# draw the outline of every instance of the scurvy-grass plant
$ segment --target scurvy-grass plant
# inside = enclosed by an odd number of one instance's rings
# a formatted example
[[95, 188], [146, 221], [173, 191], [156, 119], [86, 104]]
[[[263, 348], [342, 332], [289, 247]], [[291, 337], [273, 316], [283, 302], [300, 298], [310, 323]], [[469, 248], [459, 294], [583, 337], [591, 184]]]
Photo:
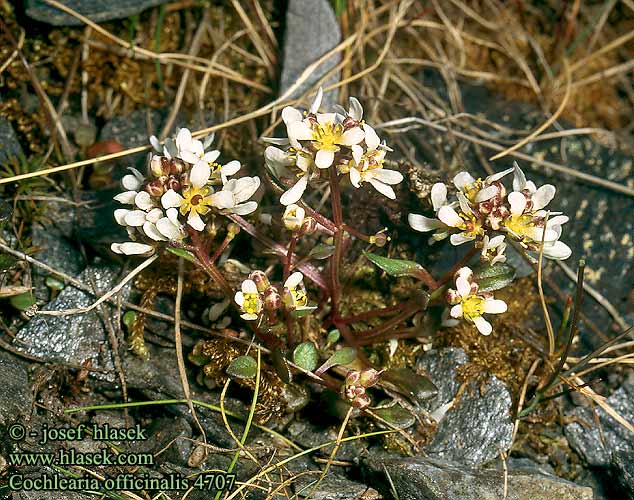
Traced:
[[[247, 327], [278, 359], [272, 363], [279, 368], [279, 359], [291, 359], [298, 368], [315, 373], [314, 379], [337, 391], [352, 405], [364, 409], [372, 403], [367, 389], [381, 383], [388, 374], [368, 361], [362, 346], [397, 338], [396, 329], [432, 303], [445, 303], [444, 326], [466, 321], [484, 335], [489, 335], [493, 328], [487, 317], [507, 311], [506, 302], [494, 298], [492, 292], [511, 284], [515, 272], [506, 262], [507, 239], [515, 241], [518, 249], [552, 259], [567, 259], [572, 251], [560, 238], [567, 216], [546, 210], [557, 189], [549, 184], [537, 188], [517, 166], [480, 180], [463, 171], [453, 178], [453, 195], [444, 183], [433, 184], [430, 196], [435, 218], [413, 213], [407, 217], [412, 230], [432, 233], [430, 243], [449, 237], [451, 245], [472, 245], [471, 251], [444, 277], [437, 280], [421, 265], [412, 261], [393, 259], [367, 252], [365, 256], [385, 272], [395, 277], [411, 276], [421, 281], [421, 294], [399, 304], [369, 310], [353, 317], [342, 314], [343, 294], [341, 279], [344, 256], [354, 238], [381, 247], [388, 241], [383, 231], [367, 236], [346, 223], [342, 201], [342, 182], [346, 176], [355, 190], [369, 185], [388, 198], [397, 199], [393, 187], [404, 179], [400, 172], [386, 168], [386, 156], [392, 151], [364, 119], [361, 103], [352, 96], [348, 111], [339, 106], [328, 112], [320, 112], [322, 93], [321, 88], [306, 113], [288, 105], [282, 112], [287, 137], [264, 139], [271, 144], [265, 149], [264, 160], [272, 181], [284, 191], [278, 201], [285, 207], [280, 221], [288, 234], [288, 241], [278, 242], [271, 238], [271, 216], [260, 214], [253, 218], [259, 204], [252, 199], [262, 184], [258, 177], [234, 177], [241, 169], [240, 161], [218, 162], [221, 152], [211, 149], [213, 135], [200, 142], [185, 127], [162, 145], [155, 137], [150, 138], [156, 153], [151, 156], [147, 175], [134, 169], [121, 180], [125, 190], [114, 198], [127, 207], [114, 210], [115, 220], [127, 229], [130, 241], [112, 244], [112, 252], [128, 255], [149, 255], [165, 248], [199, 266], [225, 291], [225, 300], [211, 308], [216, 318], [232, 303]], [[235, 291], [218, 267], [218, 259], [241, 228], [280, 258], [279, 267], [252, 271]], [[331, 330], [325, 339], [298, 339], [297, 321], [318, 311], [325, 331]], [[315, 211], [301, 200], [306, 190], [327, 185], [331, 216]], [[301, 239], [318, 234], [330, 243], [315, 244], [308, 255], [295, 254]], [[254, 359], [244, 355], [231, 371], [247, 378], [253, 370]], [[353, 331], [350, 324], [361, 319], [382, 321], [362, 332]], [[224, 240], [213, 245], [219, 227], [224, 229]], [[479, 254], [480, 263], [472, 269], [466, 265]], [[512, 192], [502, 182], [512, 175]], [[399, 378], [392, 376], [388, 381], [392, 388]], [[453, 277], [455, 285], [445, 284]], [[324, 373], [339, 367], [326, 377]], [[253, 223], [242, 216], [252, 216]], [[213, 219], [213, 235], [209, 228]]]

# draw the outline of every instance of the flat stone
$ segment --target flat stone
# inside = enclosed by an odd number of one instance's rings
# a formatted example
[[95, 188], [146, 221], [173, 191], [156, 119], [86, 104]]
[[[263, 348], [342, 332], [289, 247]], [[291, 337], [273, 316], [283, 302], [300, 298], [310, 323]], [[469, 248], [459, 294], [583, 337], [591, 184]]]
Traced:
[[[124, 19], [139, 13], [149, 8], [157, 6], [167, 2], [167, 0], [137, 0], [133, 1], [117, 0], [60, 0], [62, 4], [97, 23], [117, 19]], [[26, 14], [35, 20], [58, 26], [74, 26], [83, 25], [82, 21], [40, 0], [26, 0]]]
[[634, 453], [615, 452], [612, 457], [612, 470], [613, 476], [625, 496], [626, 500], [634, 500]]
[[458, 399], [455, 398], [461, 383], [456, 379], [457, 369], [468, 361], [463, 349], [453, 348], [428, 351], [417, 360], [416, 368], [418, 372], [428, 374], [439, 389], [438, 395], [430, 401], [429, 411], [433, 411], [454, 400], [453, 405], [440, 421], [431, 443], [423, 449], [431, 457], [454, 461], [472, 466], [483, 464], [497, 457], [500, 451], [510, 447], [513, 428], [510, 413], [512, 401], [506, 386], [500, 380], [492, 375], [484, 385], [476, 381], [469, 382]]
[[[323, 479], [309, 497], [314, 500], [357, 500], [362, 498], [371, 488], [362, 483], [351, 480], [340, 474], [329, 472]], [[313, 487], [313, 483], [319, 478], [319, 474], [300, 476], [294, 483], [294, 490], [298, 497], [303, 498], [307, 497]]]
[[8, 422], [13, 422], [21, 416], [29, 414], [33, 403], [33, 395], [30, 387], [26, 364], [16, 356], [10, 353], [0, 351], [0, 378], [3, 382], [0, 386], [0, 425], [5, 426]]
[[[500, 500], [504, 494], [504, 472], [490, 469], [476, 470], [451, 462], [420, 457], [406, 458], [372, 455], [363, 461], [364, 469], [364, 476], [372, 486], [376, 488], [388, 498], [392, 498], [388, 476], [391, 480], [400, 500]], [[517, 471], [509, 471], [507, 500], [593, 500], [592, 490], [553, 476]]]
[[[602, 409], [597, 407], [596, 411], [598, 415], [600, 427], [595, 424], [595, 419], [592, 409], [585, 407], [576, 407], [568, 417], [576, 417], [575, 421], [565, 426], [565, 434], [570, 444], [582, 457], [589, 465], [606, 467], [610, 465], [613, 452], [634, 453], [634, 434], [610, 416]], [[608, 404], [630, 423], [634, 422], [634, 379], [630, 378], [606, 400]]]
[[24, 154], [15, 132], [9, 121], [6, 118], [0, 117], [0, 165], [7, 163], [11, 158], [23, 156]]
[[[62, 316], [51, 316], [37, 315], [19, 331], [16, 337], [15, 347], [27, 353], [44, 359], [50, 362], [63, 362], [78, 365], [88, 360], [92, 360], [92, 367], [113, 370], [114, 366], [108, 335], [98, 309], [86, 313]], [[101, 264], [95, 264], [85, 269], [77, 278], [89, 286], [94, 286], [98, 292], [105, 293], [115, 286], [122, 277], [117, 267]], [[83, 308], [92, 304], [96, 299], [91, 295], [68, 284], [55, 299], [40, 309], [52, 311]], [[121, 290], [122, 300], [127, 300], [130, 290], [130, 283]], [[109, 380], [114, 380], [114, 373], [109, 373], [103, 376]], [[109, 305], [103, 304], [104, 310], [111, 314], [112, 310]]]
[[[296, 81], [307, 67], [338, 45], [341, 40], [341, 31], [338, 20], [328, 0], [289, 0], [286, 16], [286, 28], [284, 36], [282, 72], [280, 86], [280, 94], [286, 92]], [[320, 64], [310, 76], [290, 97], [295, 98], [299, 96], [312, 86], [341, 61], [341, 53], [337, 53]], [[325, 109], [337, 103], [338, 89], [334, 89], [324, 94], [322, 107]], [[341, 76], [338, 71], [322, 83], [324, 87], [338, 82]]]

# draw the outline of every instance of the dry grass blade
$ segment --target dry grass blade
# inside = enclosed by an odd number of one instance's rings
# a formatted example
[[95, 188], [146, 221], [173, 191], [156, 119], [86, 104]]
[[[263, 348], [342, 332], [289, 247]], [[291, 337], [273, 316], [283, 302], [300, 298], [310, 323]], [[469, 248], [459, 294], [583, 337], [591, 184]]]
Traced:
[[544, 244], [544, 240], [546, 232], [547, 224], [550, 212], [547, 212], [544, 223], [544, 229], [541, 240], [538, 260], [537, 275], [537, 281], [540, 300], [548, 335], [548, 352], [549, 356], [553, 355], [555, 348], [555, 338], [554, 331], [547, 306], [543, 289], [542, 278]]

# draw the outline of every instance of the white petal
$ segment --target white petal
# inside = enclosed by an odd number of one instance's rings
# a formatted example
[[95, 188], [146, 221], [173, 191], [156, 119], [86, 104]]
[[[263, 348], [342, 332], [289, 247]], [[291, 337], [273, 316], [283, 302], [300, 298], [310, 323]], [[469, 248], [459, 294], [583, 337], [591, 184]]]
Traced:
[[349, 173], [350, 177], [350, 180], [352, 184], [355, 188], [359, 188], [362, 178], [361, 180], [361, 175], [359, 171], [355, 168], [352, 168]]
[[456, 279], [456, 287], [459, 294], [463, 299], [469, 296], [471, 292], [471, 283], [467, 280], [465, 276], [459, 275]]
[[159, 140], [158, 139], [155, 135], [151, 135], [153, 136], [150, 136], [150, 143], [155, 150], [156, 151], [160, 153], [162, 152], [162, 147]]
[[437, 212], [442, 206], [446, 204], [447, 198], [447, 188], [445, 184], [441, 182], [433, 184], [431, 191], [431, 199], [434, 210]]
[[[488, 244], [488, 248], [495, 248], [502, 244], [506, 236], [502, 235], [497, 235], [489, 240]], [[486, 235], [485, 238], [489, 238]]]
[[302, 121], [303, 117], [302, 112], [297, 109], [291, 106], [286, 106], [282, 111], [281, 115], [284, 122], [287, 125], [293, 122]]
[[318, 168], [323, 169], [328, 168], [332, 165], [334, 158], [334, 152], [321, 149], [317, 153], [315, 159], [315, 163]]
[[308, 182], [308, 176], [304, 175], [296, 182], [294, 186], [281, 195], [280, 202], [283, 205], [288, 205], [296, 202], [301, 199], [303, 194], [306, 189]]
[[509, 194], [507, 198], [510, 205], [510, 210], [513, 215], [519, 215], [523, 214], [526, 207], [527, 200], [523, 193], [518, 192], [514, 191]]
[[486, 299], [483, 305], [484, 313], [494, 314], [498, 314], [503, 313], [507, 311], [507, 304], [503, 300], [493, 299]]
[[463, 193], [459, 192], [458, 191], [457, 196], [462, 213], [467, 214], [467, 215], [472, 213], [472, 210], [468, 200], [467, 199]]
[[123, 253], [121, 250], [121, 244], [119, 243], [112, 243], [110, 249], [111, 247], [111, 251], [118, 254], [122, 254]]
[[454, 318], [459, 318], [463, 316], [463, 313], [461, 304], [457, 304], [452, 307], [450, 311], [450, 316]]
[[442, 222], [437, 219], [433, 219], [417, 214], [409, 214], [408, 219], [409, 225], [415, 230], [421, 232], [425, 232], [434, 230], [446, 226]]
[[357, 145], [353, 145], [351, 148], [353, 158], [357, 165], [361, 162], [363, 155], [363, 149], [361, 146]]
[[152, 222], [146, 221], [143, 225], [143, 232], [150, 238], [156, 241], [163, 241], [166, 239], [160, 232]]
[[179, 240], [183, 235], [178, 225], [175, 225], [169, 218], [165, 217], [156, 222], [156, 226], [159, 232], [164, 236], [170, 240]]
[[560, 215], [553, 217], [549, 218], [547, 223], [548, 227], [559, 226], [563, 225], [569, 221], [569, 217], [564, 215]]
[[231, 208], [235, 206], [235, 202], [234, 198], [233, 193], [229, 191], [224, 190], [213, 194], [210, 197], [212, 206], [219, 209], [226, 209]]
[[149, 194], [145, 191], [140, 191], [135, 197], [134, 204], [143, 210], [150, 211], [154, 206], [154, 205]]
[[477, 316], [479, 317], [472, 318], [475, 325], [478, 330], [481, 334], [486, 336], [490, 335], [492, 331], [492, 327], [490, 323], [481, 316]]
[[197, 163], [200, 158], [194, 153], [193, 152], [188, 150], [185, 150], [180, 152], [179, 157], [183, 160], [188, 163], [193, 164]]
[[242, 307], [242, 306], [244, 303], [244, 295], [242, 291], [239, 291], [238, 293], [237, 291], [234, 297], [234, 300], [238, 306]]
[[330, 113], [318, 113], [316, 114], [316, 118], [318, 123], [323, 126], [329, 123], [332, 123], [336, 121], [336, 113], [328, 112]]
[[400, 183], [403, 179], [403, 175], [399, 172], [394, 170], [382, 169], [374, 169], [374, 178], [386, 184], [394, 185]]
[[498, 180], [502, 178], [510, 173], [514, 171], [514, 167], [512, 167], [508, 169], [501, 172], [496, 173], [489, 176], [485, 179], [485, 183], [489, 184]]
[[348, 116], [357, 121], [361, 121], [363, 114], [363, 108], [361, 104], [356, 97], [350, 97], [349, 100], [350, 108], [349, 106]]
[[[360, 143], [364, 139], [365, 135], [363, 130], [359, 127], [356, 127], [345, 131], [338, 142], [338, 144], [350, 146]], [[373, 149], [372, 147], [368, 149]]]
[[373, 178], [371, 178], [367, 181], [379, 192], [390, 199], [396, 199], [396, 195], [392, 187], [384, 183]]
[[222, 166], [222, 172], [226, 175], [228, 176], [233, 175], [239, 171], [241, 167], [241, 165], [239, 161], [238, 160], [234, 160]]
[[250, 201], [245, 203], [240, 204], [230, 209], [231, 213], [239, 215], [247, 215], [254, 212], [258, 208], [258, 203], [254, 201]]
[[126, 189], [130, 191], [138, 191], [142, 184], [142, 181], [134, 175], [129, 174], [122, 177], [122, 186]]
[[190, 172], [190, 181], [192, 185], [197, 188], [201, 188], [205, 186], [209, 180], [211, 173], [210, 167], [207, 162], [202, 161], [198, 161], [194, 166]]
[[252, 197], [258, 189], [260, 185], [260, 181], [259, 177], [255, 176], [253, 177], [245, 177], [235, 180], [235, 187], [232, 189], [236, 203], [241, 203], [246, 201]]
[[466, 186], [467, 187], [471, 185], [476, 181], [468, 172], [464, 171], [458, 173], [453, 180], [454, 185], [460, 190], [464, 191]]
[[188, 216], [187, 223], [190, 226], [197, 231], [203, 231], [205, 226], [204, 222], [198, 213], [194, 212], [190, 212]]
[[287, 153], [279, 148], [272, 146], [268, 146], [265, 150], [264, 154], [266, 162], [274, 165], [291, 166], [294, 162], [291, 156]]
[[172, 189], [170, 189], [162, 195], [161, 200], [162, 207], [166, 209], [180, 207], [184, 201], [184, 199], [181, 195], [177, 193]]
[[116, 221], [119, 225], [124, 226], [126, 225], [125, 220], [125, 216], [131, 211], [127, 209], [116, 209], [113, 214]]
[[137, 195], [137, 191], [127, 191], [119, 194], [113, 197], [114, 200], [119, 202], [123, 204], [134, 204], [136, 195]]
[[190, 150], [192, 143], [192, 136], [190, 131], [186, 128], [181, 128], [178, 132], [176, 138], [176, 145], [180, 152], [181, 151], [186, 150]]
[[154, 252], [154, 247], [146, 244], [134, 242], [125, 242], [120, 244], [118, 248], [119, 252], [116, 253], [122, 253], [126, 255], [148, 255]]
[[159, 208], [155, 208], [149, 211], [146, 216], [146, 220], [152, 223], [156, 223], [163, 215], [163, 211]]
[[548, 245], [544, 245], [543, 255], [549, 259], [558, 260], [564, 260], [570, 257], [573, 251], [564, 243], [560, 241], [556, 241], [553, 243]]
[[555, 195], [556, 189], [553, 185], [547, 184], [542, 186], [538, 189], [533, 194], [531, 198], [533, 202], [533, 210], [539, 210], [543, 208], [548, 205]]
[[208, 152], [203, 155], [202, 160], [207, 163], [213, 163], [217, 160], [220, 155], [220, 151], [218, 150], [214, 150]]
[[488, 200], [494, 197], [498, 192], [498, 188], [495, 186], [487, 186], [478, 192], [475, 198], [475, 202], [478, 203]]
[[452, 234], [450, 237], [450, 241], [452, 245], [457, 246], [473, 240], [476, 238], [473, 236], [467, 236], [463, 233], [458, 233], [460, 234]]
[[242, 282], [241, 289], [243, 293], [258, 293], [258, 290], [256, 285], [254, 281], [249, 279], [248, 279]]
[[311, 127], [304, 121], [296, 121], [289, 124], [289, 138], [292, 138], [296, 140], [313, 140], [313, 133]]
[[471, 279], [473, 275], [473, 273], [472, 269], [466, 266], [459, 269], [456, 274], [456, 278], [461, 277], [471, 283]]
[[513, 191], [522, 191], [526, 186], [526, 179], [525, 175], [516, 162], [514, 164], [514, 168]]
[[323, 96], [323, 91], [322, 87], [320, 87], [317, 92], [315, 97], [310, 107], [309, 112], [315, 114], [317, 113], [321, 105], [322, 100]]
[[303, 278], [303, 274], [300, 272], [293, 272], [287, 279], [284, 284], [284, 287], [291, 289], [295, 288], [302, 282]]
[[135, 227], [139, 227], [143, 225], [146, 220], [146, 212], [139, 210], [132, 210], [125, 215], [125, 221], [126, 225]]
[[369, 150], [374, 150], [378, 147], [380, 143], [380, 139], [373, 128], [366, 124], [363, 124], [363, 130], [365, 134], [365, 142]]
[[442, 222], [448, 226], [452, 227], [456, 227], [462, 224], [463, 220], [459, 217], [458, 213], [451, 207], [446, 205], [439, 209], [438, 213], [438, 217]]

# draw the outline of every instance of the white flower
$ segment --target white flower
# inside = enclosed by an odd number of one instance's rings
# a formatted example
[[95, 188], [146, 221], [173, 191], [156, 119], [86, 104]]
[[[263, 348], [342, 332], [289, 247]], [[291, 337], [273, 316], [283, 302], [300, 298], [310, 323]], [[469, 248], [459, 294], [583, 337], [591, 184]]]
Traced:
[[[504, 228], [516, 239], [525, 243], [539, 243], [543, 240], [545, 242], [553, 242], [557, 240], [559, 236], [557, 230], [543, 227], [543, 218], [529, 209], [530, 205], [529, 201], [524, 193], [513, 191], [508, 196], [508, 201], [510, 205], [510, 215], [504, 222]], [[552, 226], [560, 226], [569, 219], [565, 216], [558, 215], [553, 218], [549, 225]]]
[[263, 303], [261, 299], [255, 283], [253, 280], [247, 279], [241, 284], [241, 291], [237, 292], [234, 297], [235, 302], [240, 308], [242, 312], [241, 317], [246, 320], [257, 320], [263, 308]]
[[[418, 214], [408, 214], [408, 221], [411, 227], [416, 231], [423, 232], [438, 230], [432, 238], [437, 241], [446, 238], [449, 234], [450, 227], [437, 218], [431, 218]], [[434, 211], [438, 214], [438, 212], [443, 206], [448, 205], [447, 200], [447, 186], [440, 182], [433, 184], [430, 195]]]
[[292, 310], [300, 310], [306, 308], [308, 300], [303, 283], [303, 274], [300, 272], [294, 272], [285, 280], [284, 287], [283, 300], [287, 309]]
[[494, 299], [492, 295], [487, 293], [478, 293], [478, 288], [476, 283], [472, 281], [472, 271], [467, 266], [459, 270], [456, 274], [456, 290], [449, 290], [448, 297], [451, 304], [454, 304], [450, 311], [451, 318], [463, 318], [468, 322], [474, 324], [480, 333], [484, 335], [489, 335], [492, 331], [492, 326], [483, 316], [483, 314], [499, 314], [507, 311], [507, 306], [504, 301]]
[[305, 210], [301, 207], [295, 204], [287, 205], [282, 218], [284, 225], [288, 230], [293, 231], [298, 231], [302, 226], [304, 222], [305, 216]]
[[134, 242], [126, 242], [122, 243], [111, 243], [111, 249], [114, 253], [128, 255], [151, 255], [155, 251], [154, 247], [146, 244]]
[[239, 215], [246, 215], [256, 211], [258, 204], [254, 201], [248, 201], [255, 193], [260, 185], [260, 178], [256, 176], [254, 177], [244, 177], [237, 179], [231, 179], [224, 185], [222, 190], [216, 193], [211, 196], [212, 205], [224, 213], [231, 213]]
[[487, 235], [484, 235], [482, 242], [481, 261], [487, 261], [492, 265], [493, 265], [499, 262], [506, 262], [506, 257], [504, 253], [507, 245], [504, 241], [505, 239], [504, 235], [498, 235], [492, 238]]
[[528, 208], [533, 211], [538, 211], [546, 207], [554, 197], [556, 192], [556, 188], [553, 185], [547, 184], [537, 188], [533, 181], [528, 181], [517, 163], [515, 163], [514, 170], [513, 190], [517, 192], [522, 192], [529, 197], [530, 203]]
[[378, 191], [382, 194], [391, 199], [397, 198], [391, 185], [399, 184], [403, 179], [403, 175], [397, 171], [384, 169], [383, 165], [386, 152], [384, 148], [380, 148], [380, 140], [373, 128], [366, 124], [363, 125], [366, 148], [365, 152], [361, 146], [357, 144], [351, 146], [353, 159], [348, 164], [350, 179], [353, 186], [357, 188], [364, 182], [368, 182]]
[[511, 168], [500, 172], [496, 173], [486, 177], [483, 182], [481, 179], [475, 179], [472, 175], [465, 171], [460, 172], [454, 177], [453, 182], [457, 189], [464, 194], [467, 199], [472, 203], [480, 203], [490, 199], [497, 195], [499, 191], [498, 187], [492, 184], [515, 170]]
[[297, 180], [293, 186], [282, 194], [280, 201], [282, 205], [289, 205], [298, 202], [301, 198], [308, 185], [309, 180], [318, 174], [315, 166], [310, 157], [302, 152], [298, 151], [294, 154], [286, 152], [274, 146], [268, 146], [265, 151], [265, 160], [268, 167], [271, 170], [279, 177], [281, 169], [288, 169], [295, 166], [298, 171]]

